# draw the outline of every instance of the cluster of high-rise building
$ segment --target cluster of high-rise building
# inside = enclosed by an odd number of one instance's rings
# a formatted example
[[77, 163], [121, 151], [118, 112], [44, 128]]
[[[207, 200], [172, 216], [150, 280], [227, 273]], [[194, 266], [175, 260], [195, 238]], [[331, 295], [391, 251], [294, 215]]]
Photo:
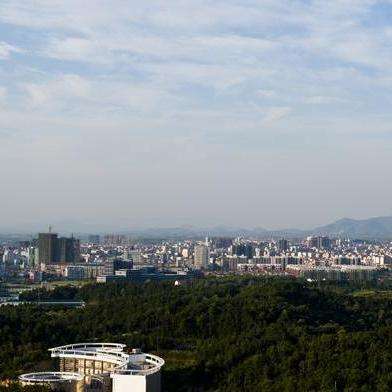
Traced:
[[[233, 273], [276, 274], [289, 274], [295, 276], [310, 277], [316, 275], [329, 278], [333, 276], [337, 276], [342, 279], [354, 277], [369, 279], [386, 270], [392, 262], [392, 248], [390, 243], [375, 243], [363, 241], [352, 241], [348, 239], [332, 239], [326, 236], [317, 236], [304, 239], [289, 239], [283, 238], [272, 240], [261, 240], [241, 238], [207, 238], [202, 241], [193, 240], [135, 243], [131, 247], [129, 239], [118, 244], [117, 237], [112, 236], [114, 243], [105, 243], [97, 246], [92, 243], [82, 244], [81, 256], [88, 262], [98, 262], [107, 258], [114, 257], [133, 260], [134, 266], [132, 271], [115, 271], [113, 275], [99, 278], [101, 282], [116, 279], [120, 276], [145, 276], [151, 268], [180, 273], [186, 273], [198, 271], [208, 274]], [[331, 271], [329, 275], [325, 275], [324, 271]], [[340, 272], [333, 275], [333, 271]]]
[[71, 238], [63, 237], [58, 237], [58, 234], [49, 232], [50, 233], [40, 233], [38, 236], [38, 260], [40, 264], [47, 265], [63, 263], [74, 263], [79, 261], [80, 253], [80, 241], [72, 237]]
[[329, 279], [334, 276], [340, 279], [353, 278], [372, 279], [390, 268], [392, 264], [392, 244], [388, 242], [353, 241], [349, 239], [330, 238], [325, 236], [316, 236], [303, 239], [291, 239], [283, 238], [267, 240], [244, 238], [207, 238], [203, 240], [136, 241], [122, 235], [90, 235], [82, 241], [72, 237], [65, 237], [50, 232], [39, 234], [37, 239], [21, 243], [17, 246], [0, 248], [0, 277], [23, 277], [33, 281], [64, 279], [73, 280], [95, 280], [99, 282], [119, 281], [170, 280], [179, 281], [204, 274], [246, 273], [257, 274], [280, 274], [298, 276], [310, 279]]

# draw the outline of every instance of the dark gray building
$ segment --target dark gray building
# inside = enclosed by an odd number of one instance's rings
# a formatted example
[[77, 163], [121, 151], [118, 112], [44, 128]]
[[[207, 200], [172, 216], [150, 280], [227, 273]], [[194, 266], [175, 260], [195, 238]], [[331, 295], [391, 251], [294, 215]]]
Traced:
[[278, 242], [278, 250], [281, 252], [287, 251], [289, 248], [289, 241], [286, 239], [280, 239]]
[[53, 233], [39, 233], [38, 237], [39, 257], [39, 263], [48, 264], [55, 263], [58, 256], [57, 238], [57, 234]]
[[58, 239], [58, 262], [63, 263], [75, 263], [79, 261], [80, 249], [79, 239], [62, 237]]
[[66, 263], [75, 263], [79, 261], [80, 253], [80, 245], [79, 240], [72, 238], [68, 238], [64, 237], [58, 238], [58, 235], [54, 233], [39, 233], [38, 238], [38, 245], [39, 249], [38, 253], [39, 257], [39, 263], [47, 264]]
[[310, 241], [310, 246], [315, 248], [322, 249], [330, 249], [331, 247], [331, 239], [328, 237], [322, 236], [318, 236], [316, 237], [312, 237]]

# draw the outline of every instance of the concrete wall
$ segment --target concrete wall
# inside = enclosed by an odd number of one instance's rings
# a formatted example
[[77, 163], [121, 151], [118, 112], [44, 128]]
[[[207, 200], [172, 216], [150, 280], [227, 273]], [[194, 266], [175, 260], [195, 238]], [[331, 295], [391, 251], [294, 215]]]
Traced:
[[112, 378], [113, 386], [112, 392], [161, 392], [161, 381], [160, 372], [159, 372], [146, 376], [130, 375], [112, 374]]
[[128, 375], [114, 374], [110, 377], [112, 377], [112, 392], [146, 392], [146, 379], [144, 376]]

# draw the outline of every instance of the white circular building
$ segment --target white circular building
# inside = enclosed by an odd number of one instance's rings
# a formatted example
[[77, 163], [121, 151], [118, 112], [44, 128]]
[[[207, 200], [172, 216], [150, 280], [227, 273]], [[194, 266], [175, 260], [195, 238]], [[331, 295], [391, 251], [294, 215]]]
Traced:
[[143, 353], [139, 350], [135, 349], [130, 353], [124, 351], [126, 345], [114, 343], [79, 343], [54, 348], [50, 349], [52, 358], [60, 358], [60, 371], [67, 372], [78, 373], [84, 376], [86, 385], [94, 385], [95, 389], [100, 382], [102, 390], [117, 392], [161, 392], [161, 368], [164, 364], [164, 360], [157, 356], [149, 354]]
[[30, 373], [19, 376], [19, 380], [23, 386], [30, 385], [45, 385], [49, 387], [52, 391], [73, 392], [83, 392], [84, 388], [83, 376], [77, 373], [63, 372], [39, 372], [35, 373]]

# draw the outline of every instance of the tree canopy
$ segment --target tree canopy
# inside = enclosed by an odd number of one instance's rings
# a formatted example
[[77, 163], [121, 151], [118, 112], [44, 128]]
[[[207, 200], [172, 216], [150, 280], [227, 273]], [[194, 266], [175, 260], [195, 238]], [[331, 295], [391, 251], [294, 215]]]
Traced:
[[340, 287], [333, 285], [313, 286], [300, 281], [278, 278], [227, 277], [204, 279], [180, 286], [154, 282], [144, 284], [118, 283], [102, 285], [91, 284], [80, 288], [61, 287], [52, 291], [40, 290], [27, 293], [24, 299], [78, 299], [86, 301], [86, 307], [79, 309], [70, 309], [60, 306], [47, 308], [34, 305], [6, 306], [0, 308], [0, 378], [13, 378], [25, 371], [45, 370], [56, 365], [50, 361], [47, 349], [54, 346], [83, 341], [115, 341], [156, 353], [166, 360], [162, 378], [164, 391], [253, 391], [328, 391], [392, 391], [392, 291], [374, 292], [369, 291], [368, 295], [354, 295], [355, 286]]

